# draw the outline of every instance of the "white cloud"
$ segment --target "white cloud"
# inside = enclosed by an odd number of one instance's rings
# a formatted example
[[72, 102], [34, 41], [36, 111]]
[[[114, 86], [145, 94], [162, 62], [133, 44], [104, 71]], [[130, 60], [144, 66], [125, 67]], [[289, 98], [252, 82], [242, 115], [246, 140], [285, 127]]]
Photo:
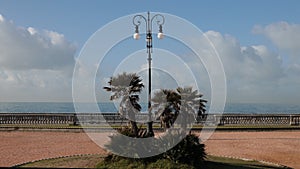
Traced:
[[65, 41], [64, 35], [60, 34], [56, 32], [50, 31], [45, 31], [45, 33], [49, 38], [53, 46], [54, 45], [62, 45], [66, 42]]
[[265, 79], [271, 80], [275, 80], [283, 76], [283, 74], [281, 57], [277, 54], [272, 52], [266, 47], [262, 45], [256, 46], [241, 46], [236, 38], [229, 35], [223, 35], [218, 32], [209, 31], [204, 34], [210, 39], [218, 53], [223, 64], [227, 78], [231, 80], [235, 79], [239, 81], [244, 80], [248, 82], [254, 81], [254, 82]]
[[288, 69], [289, 73], [298, 74], [300, 73], [299, 69], [298, 68], [300, 65], [300, 42], [299, 44], [300, 38], [300, 24], [292, 24], [285, 22], [277, 22], [279, 23], [274, 23], [266, 26], [256, 25], [253, 29], [254, 33], [263, 35], [271, 41], [279, 50], [280, 51], [284, 53], [287, 53], [286, 59], [288, 63]]
[[1, 82], [0, 91], [1, 93], [0, 102], [7, 101], [66, 101], [71, 99], [71, 78], [62, 73], [61, 71], [47, 70], [39, 71], [41, 70], [29, 70], [25, 71], [13, 70], [0, 70], [0, 84]]
[[36, 31], [33, 27], [28, 27], [27, 30], [31, 35], [33, 35], [37, 33], [37, 29]]
[[262, 34], [264, 35], [272, 41], [278, 48], [290, 51], [291, 52], [295, 51], [299, 52], [300, 48], [300, 42], [299, 44], [300, 36], [300, 25], [298, 24], [290, 24], [286, 22], [277, 22], [279, 23], [274, 23], [266, 26], [264, 27], [260, 25], [256, 25], [253, 29], [253, 32], [257, 34]]
[[273, 97], [277, 94], [278, 87], [279, 87], [281, 82], [285, 77], [285, 70], [282, 63], [282, 59], [280, 55], [269, 50], [266, 46], [262, 45], [250, 46], [241, 46], [236, 38], [229, 35], [223, 35], [218, 32], [209, 31], [204, 34], [211, 40], [220, 57], [222, 61], [227, 80], [228, 94], [228, 100], [235, 102], [271, 102], [275, 101]]
[[[241, 46], [237, 38], [230, 35], [224, 35], [215, 31], [207, 31], [203, 37], [207, 37], [211, 41], [215, 48], [210, 48], [206, 38], [200, 39], [194, 39], [194, 43], [200, 46], [200, 53], [203, 60], [210, 58], [214, 52], [213, 50], [216, 49], [223, 64], [225, 73], [227, 78], [227, 85], [228, 101], [235, 102], [290, 102], [300, 97], [296, 92], [292, 92], [299, 88], [294, 84], [300, 84], [288, 75], [287, 66], [283, 64], [282, 56], [278, 53], [272, 51], [267, 47], [263, 45]], [[202, 65], [196, 56], [187, 52], [180, 57], [192, 71], [196, 78], [199, 86], [200, 92], [204, 93], [204, 97], [209, 99], [211, 93], [209, 78], [204, 66], [216, 68], [214, 62], [205, 62], [212, 65]], [[183, 63], [176, 60], [174, 56], [169, 57], [158, 51], [155, 51], [155, 55], [161, 56], [153, 60], [153, 66], [157, 67], [161, 66], [165, 70], [174, 78], [187, 84], [193, 84], [193, 81], [189, 79], [190, 75], [187, 71], [183, 71]], [[167, 76], [163, 76], [163, 72], [157, 72], [153, 71], [153, 89], [157, 83], [161, 86], [167, 85], [171, 81]], [[148, 68], [147, 64], [143, 64], [146, 62], [137, 62], [141, 57], [132, 58], [134, 61], [124, 62], [124, 70], [132, 69], [135, 65], [137, 71], [141, 68]], [[147, 73], [143, 79], [147, 82]], [[293, 100], [287, 93], [292, 94]], [[143, 65], [141, 67], [137, 67], [139, 65]], [[215, 77], [219, 75], [211, 75]]]
[[300, 36], [300, 24], [294, 24], [286, 22], [279, 22], [271, 24], [265, 26], [257, 25], [253, 28], [253, 32], [264, 36], [272, 42], [277, 48], [280, 53], [283, 53], [285, 62], [284, 67], [284, 72], [285, 76], [281, 79], [278, 88], [279, 91], [281, 91], [280, 95], [281, 97], [291, 101], [296, 102], [300, 99], [300, 94], [298, 94], [300, 89], [300, 81], [299, 77], [300, 71], [300, 42], [299, 44]]
[[76, 51], [76, 46], [67, 41], [63, 35], [54, 31], [45, 30], [41, 30], [31, 27], [26, 28], [17, 26], [11, 21], [8, 21], [0, 14], [0, 84], [1, 82], [0, 90], [1, 96], [0, 101], [71, 101], [71, 81], [74, 63], [74, 55]]
[[35, 69], [53, 69], [51, 70], [59, 69], [67, 65], [74, 64], [74, 59], [73, 57], [76, 51], [76, 47], [65, 39], [63, 35], [53, 31], [43, 30], [40, 31], [34, 28], [30, 27], [26, 29], [24, 28], [15, 26], [12, 22], [7, 22], [1, 15], [0, 30], [0, 51], [1, 55], [0, 62], [0, 67], [2, 68], [15, 70], [16, 69], [22, 70]]
[[[255, 26], [253, 33], [264, 35], [281, 51], [285, 51], [284, 56], [274, 52], [264, 45], [241, 46], [237, 38], [230, 35], [224, 35], [215, 31], [209, 31], [205, 32], [205, 37], [209, 38], [218, 52], [223, 63], [227, 79], [228, 93], [228, 100], [235, 102], [294, 102], [300, 99], [300, 95], [296, 91], [300, 91], [300, 81], [299, 77], [300, 69], [300, 25], [281, 22], [263, 26]], [[0, 92], [1, 94], [0, 101], [71, 101], [72, 94], [71, 81], [73, 68], [75, 60], [74, 55], [76, 51], [76, 47], [66, 39], [63, 34], [50, 30], [41, 30], [31, 27], [25, 28], [16, 26], [12, 21], [8, 21], [0, 14]], [[159, 62], [152, 61], [157, 67], [161, 68], [171, 75], [165, 74], [160, 76], [159, 71], [153, 71], [153, 76], [156, 76], [153, 85], [160, 84], [172, 86], [166, 82], [172, 82], [171, 76], [179, 75], [175, 78], [192, 85], [193, 83], [186, 80], [188, 73], [183, 72], [182, 63], [173, 59], [167, 59], [167, 57], [160, 57], [167, 60]], [[202, 81], [208, 81], [208, 76], [204, 69], [204, 65], [199, 65], [199, 60], [195, 61], [195, 56], [189, 58], [188, 54], [185, 54], [183, 61], [188, 62], [187, 65], [199, 79], [200, 88], [205, 90], [205, 94], [210, 92], [210, 88], [209, 83]], [[124, 70], [133, 69], [140, 70], [148, 67], [143, 57], [137, 57], [143, 61], [136, 59], [132, 62], [124, 63]], [[197, 45], [203, 46], [203, 59], [208, 59], [213, 52], [211, 48], [204, 48], [208, 45], [205, 38], [194, 40]], [[83, 62], [79, 67], [79, 73], [88, 78], [92, 76], [90, 69], [95, 69], [86, 67], [85, 68]], [[107, 79], [99, 79], [100, 86], [96, 84], [98, 90], [102, 91], [102, 87], [107, 83]], [[86, 83], [82, 82], [83, 90]], [[283, 62], [287, 58], [288, 62]], [[215, 65], [209, 65], [211, 68]], [[147, 79], [145, 76], [145, 83]]]
[[0, 22], [4, 22], [5, 21], [4, 17], [0, 14]]

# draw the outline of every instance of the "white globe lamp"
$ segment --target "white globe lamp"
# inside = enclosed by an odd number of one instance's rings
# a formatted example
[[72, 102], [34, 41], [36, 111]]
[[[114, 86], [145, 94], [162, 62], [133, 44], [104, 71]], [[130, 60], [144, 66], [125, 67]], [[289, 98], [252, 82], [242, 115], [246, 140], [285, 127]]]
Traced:
[[164, 38], [164, 34], [161, 32], [160, 31], [157, 35], [158, 39], [163, 39]]
[[136, 40], [138, 40], [140, 37], [139, 33], [134, 33], [133, 38]]

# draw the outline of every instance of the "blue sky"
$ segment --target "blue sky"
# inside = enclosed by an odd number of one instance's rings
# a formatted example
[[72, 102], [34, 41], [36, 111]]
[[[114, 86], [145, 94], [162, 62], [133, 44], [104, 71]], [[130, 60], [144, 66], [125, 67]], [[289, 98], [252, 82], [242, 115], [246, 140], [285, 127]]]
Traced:
[[92, 1], [86, 2], [81, 0], [67, 1], [55, 0], [51, 1], [27, 0], [23, 1], [13, 0], [2, 1], [0, 7], [1, 14], [14, 21], [16, 25], [27, 27], [31, 26], [40, 29], [54, 30], [65, 35], [69, 40], [77, 42], [81, 45], [89, 38], [91, 34], [104, 25], [113, 20], [128, 14], [150, 11], [168, 13], [179, 16], [188, 20], [204, 31], [209, 30], [214, 30], [223, 33], [230, 34], [238, 38], [243, 45], [249, 45], [261, 42], [261, 38], [253, 36], [251, 32], [253, 26], [257, 24], [264, 25], [275, 22], [282, 21], [286, 21], [292, 23], [299, 23], [300, 19], [300, 2], [296, 0], [280, 1], [267, 0], [241, 1], [234, 0], [220, 1], [216, 0], [206, 1], [175, 1], [171, 0], [163, 1], [138, 1], [140, 0], [120, 1], [114, 0]]
[[[232, 0], [220, 1], [216, 0], [204, 1], [176, 1], [172, 0], [160, 1], [121, 0], [93, 1], [74, 0], [70, 1], [54, 0], [26, 0], [22, 1], [12, 0], [0, 0], [0, 45], [2, 45], [0, 57], [0, 81], [3, 85], [0, 88], [1, 96], [0, 101], [70, 101], [72, 97], [71, 86], [73, 68], [75, 62], [73, 58], [77, 56], [85, 43], [95, 31], [117, 18], [131, 14], [149, 11], [167, 13], [178, 16], [187, 20], [203, 31], [207, 37], [211, 38], [222, 58], [227, 78], [228, 96], [227, 100], [231, 102], [277, 102], [298, 103], [300, 96], [297, 92], [300, 87], [300, 82], [297, 78], [300, 71], [299, 47], [300, 1], [296, 0], [264, 0], [242, 1]], [[241, 70], [237, 71], [233, 69], [231, 64], [236, 64]], [[51, 46], [46, 50], [39, 42]], [[29, 54], [24, 58], [20, 55], [24, 51]], [[45, 55], [46, 59], [41, 59], [41, 55]], [[209, 95], [209, 89], [205, 94]], [[63, 83], [58, 85], [59, 81]]]

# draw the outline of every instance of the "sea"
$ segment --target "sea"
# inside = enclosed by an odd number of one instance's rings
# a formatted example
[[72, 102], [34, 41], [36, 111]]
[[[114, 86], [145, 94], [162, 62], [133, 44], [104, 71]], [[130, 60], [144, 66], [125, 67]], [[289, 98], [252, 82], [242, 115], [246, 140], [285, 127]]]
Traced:
[[[0, 102], [0, 113], [76, 113], [73, 102]], [[300, 114], [300, 105], [286, 104], [274, 104], [252, 103], [226, 103], [223, 113], [244, 114]], [[118, 105], [112, 102], [102, 102], [98, 104], [99, 112], [104, 113], [116, 113], [117, 111]], [[142, 102], [142, 112], [147, 112], [147, 104]], [[80, 103], [88, 108], [91, 103]], [[209, 105], [206, 109], [209, 110]], [[97, 111], [93, 113], [98, 113]], [[85, 112], [80, 112], [83, 113]]]

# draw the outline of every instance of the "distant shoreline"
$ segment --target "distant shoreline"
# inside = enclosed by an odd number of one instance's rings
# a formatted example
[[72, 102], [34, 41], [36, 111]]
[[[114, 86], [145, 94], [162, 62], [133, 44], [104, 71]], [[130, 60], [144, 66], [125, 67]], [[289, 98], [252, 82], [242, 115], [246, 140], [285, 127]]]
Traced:
[[[28, 112], [35, 113], [45, 112], [58, 113], [76, 113], [75, 108], [73, 102], [0, 102], [0, 113], [11, 112], [15, 112], [19, 113], [24, 112], [24, 113]], [[283, 113], [294, 114], [300, 113], [300, 104], [282, 104], [260, 103], [226, 103], [225, 107], [223, 112], [228, 113], [232, 113], [236, 114], [240, 113], [243, 114], [247, 113], [254, 114], [265, 114], [274, 113], [279, 114]], [[98, 102], [99, 112], [117, 112], [118, 107], [112, 102]], [[75, 106], [83, 106], [79, 109], [90, 112], [89, 106], [96, 103], [91, 103], [85, 102], [87, 103], [79, 103]], [[142, 112], [147, 112], [147, 103], [140, 103], [142, 107]], [[214, 111], [209, 109], [209, 103], [207, 106], [207, 112]]]

